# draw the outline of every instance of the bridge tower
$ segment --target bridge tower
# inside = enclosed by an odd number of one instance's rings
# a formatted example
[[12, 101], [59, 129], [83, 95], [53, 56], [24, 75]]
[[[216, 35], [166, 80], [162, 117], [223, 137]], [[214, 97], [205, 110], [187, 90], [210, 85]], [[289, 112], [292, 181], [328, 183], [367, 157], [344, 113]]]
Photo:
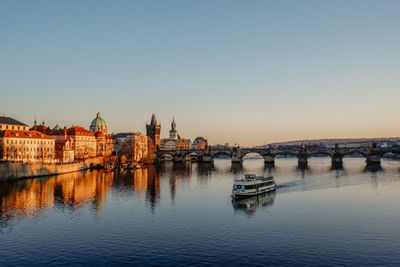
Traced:
[[157, 123], [157, 121], [154, 113], [152, 116], [150, 124], [146, 124], [146, 135], [152, 139], [154, 146], [156, 149], [157, 152], [160, 148], [160, 135], [161, 125]]

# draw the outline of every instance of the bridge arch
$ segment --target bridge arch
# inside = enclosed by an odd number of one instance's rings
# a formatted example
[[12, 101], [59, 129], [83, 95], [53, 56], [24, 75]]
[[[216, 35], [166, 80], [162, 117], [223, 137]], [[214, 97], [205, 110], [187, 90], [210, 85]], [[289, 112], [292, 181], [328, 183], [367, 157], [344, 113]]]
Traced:
[[213, 159], [217, 156], [222, 155], [226, 155], [230, 157], [231, 159], [232, 157], [231, 153], [224, 151], [220, 151], [213, 153], [211, 156], [212, 160]]
[[315, 151], [317, 152], [313, 152], [308, 155], [308, 158], [321, 156], [321, 155], [325, 156], [329, 156], [331, 158], [333, 157], [332, 154], [326, 151]]
[[161, 158], [165, 158], [165, 156], [169, 156], [173, 158], [174, 158], [174, 154], [173, 153], [166, 152], [159, 154], [160, 159]]
[[243, 159], [244, 159], [245, 156], [249, 154], [257, 154], [261, 156], [263, 159], [264, 157], [264, 155], [257, 151], [253, 151], [249, 150], [251, 151], [247, 151], [243, 153], [242, 152], [240, 156], [242, 160]]
[[388, 151], [384, 153], [382, 153], [381, 158], [384, 158], [386, 155], [386, 158], [390, 158], [391, 155], [395, 155], [400, 158], [400, 151]]
[[358, 150], [349, 150], [351, 151], [347, 151], [343, 153], [342, 152], [343, 159], [345, 156], [349, 156], [348, 155], [353, 153], [357, 153], [361, 155], [366, 158], [368, 158], [368, 156], [364, 151]]
[[[277, 152], [274, 156], [275, 156], [276, 159], [279, 156], [283, 157], [292, 156], [298, 158], [298, 154], [295, 153], [290, 151], [279, 151], [281, 152]], [[273, 155], [274, 154], [271, 154], [269, 155]]]

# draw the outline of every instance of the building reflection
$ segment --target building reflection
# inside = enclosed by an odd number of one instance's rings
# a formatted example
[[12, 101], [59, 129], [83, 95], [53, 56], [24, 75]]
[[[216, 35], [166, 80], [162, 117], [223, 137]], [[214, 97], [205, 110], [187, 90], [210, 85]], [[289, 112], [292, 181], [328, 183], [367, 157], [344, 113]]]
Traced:
[[102, 172], [84, 172], [65, 175], [60, 175], [54, 178], [41, 178], [12, 182], [2, 183], [0, 194], [1, 205], [0, 214], [1, 221], [4, 223], [13, 218], [23, 217], [34, 218], [44, 211], [51, 209], [55, 206], [60, 207], [66, 207], [73, 210], [81, 207], [89, 203], [95, 211], [99, 211], [106, 201], [107, 189], [113, 185], [113, 174], [106, 174]]
[[264, 194], [253, 197], [240, 199], [232, 199], [232, 205], [236, 213], [237, 212], [243, 212], [249, 215], [255, 214], [256, 210], [259, 208], [264, 208], [273, 205], [275, 197], [275, 192]]
[[160, 199], [160, 173], [156, 168], [155, 166], [150, 166], [147, 168], [142, 170], [147, 170], [147, 178], [146, 195], [146, 199], [149, 204], [153, 212]]

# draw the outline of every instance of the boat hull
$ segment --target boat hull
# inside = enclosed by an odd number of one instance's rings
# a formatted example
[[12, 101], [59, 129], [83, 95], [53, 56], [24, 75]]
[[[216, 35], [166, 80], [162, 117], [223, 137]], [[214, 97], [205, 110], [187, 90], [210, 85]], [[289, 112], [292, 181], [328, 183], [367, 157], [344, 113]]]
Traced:
[[233, 190], [232, 195], [235, 198], [248, 197], [255, 196], [269, 192], [274, 191], [276, 188], [276, 184], [263, 188], [259, 188], [258, 190], [247, 190], [241, 191]]

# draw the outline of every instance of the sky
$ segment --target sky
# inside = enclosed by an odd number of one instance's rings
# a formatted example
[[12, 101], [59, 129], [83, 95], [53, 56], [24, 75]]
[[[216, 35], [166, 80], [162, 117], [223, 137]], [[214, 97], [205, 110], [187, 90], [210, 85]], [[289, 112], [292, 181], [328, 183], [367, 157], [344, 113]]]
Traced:
[[154, 112], [162, 127], [162, 137], [167, 137], [173, 115], [181, 136], [187, 138], [203, 136], [212, 144], [225, 143], [244, 145], [259, 145], [272, 142], [303, 139], [359, 137], [400, 137], [400, 1], [317, 1], [234, 1], [98, 1], [16, 1], [0, 0], [0, 112], [32, 126], [35, 116], [53, 128], [57, 122], [62, 126], [80, 125], [87, 128], [97, 112], [101, 112], [111, 132], [139, 131], [145, 133], [145, 126]]

